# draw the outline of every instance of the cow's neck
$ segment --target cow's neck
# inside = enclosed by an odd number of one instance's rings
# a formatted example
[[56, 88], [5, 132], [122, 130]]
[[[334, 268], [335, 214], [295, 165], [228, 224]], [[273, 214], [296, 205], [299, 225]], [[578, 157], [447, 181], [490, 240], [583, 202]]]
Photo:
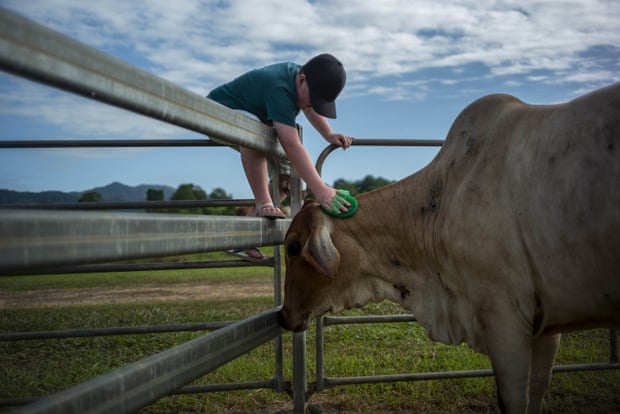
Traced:
[[432, 235], [436, 219], [441, 203], [443, 182], [438, 175], [432, 175], [427, 168], [390, 186], [366, 194], [360, 197], [359, 219], [351, 221], [349, 230], [367, 255], [364, 265], [364, 273], [371, 278], [376, 278], [384, 282], [389, 290], [394, 284], [401, 285], [405, 279], [410, 283], [412, 271], [429, 271], [436, 266]]
[[459, 343], [467, 338], [460, 321], [460, 310], [468, 304], [439, 301], [435, 298], [451, 298], [442, 278], [443, 271], [441, 265], [445, 260], [443, 249], [435, 243], [437, 228], [441, 226], [442, 215], [445, 201], [444, 186], [440, 168], [436, 164], [433, 169], [425, 169], [391, 186], [363, 195], [360, 200], [359, 218], [347, 224], [351, 239], [356, 240], [364, 255], [355, 277], [363, 280], [356, 280], [356, 291], [359, 298], [356, 304], [361, 305], [371, 301], [391, 300], [411, 311], [425, 327], [444, 326], [444, 330], [428, 333], [438, 340], [448, 343]]

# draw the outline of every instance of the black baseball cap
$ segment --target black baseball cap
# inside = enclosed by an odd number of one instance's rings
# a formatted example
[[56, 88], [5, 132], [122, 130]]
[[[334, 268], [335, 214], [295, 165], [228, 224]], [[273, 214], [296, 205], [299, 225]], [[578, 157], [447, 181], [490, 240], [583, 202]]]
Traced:
[[304, 74], [308, 83], [311, 104], [314, 111], [328, 118], [336, 118], [336, 113], [335, 100], [344, 87], [346, 82], [346, 74], [343, 65], [337, 58], [330, 54], [321, 54], [309, 60], [302, 68]]

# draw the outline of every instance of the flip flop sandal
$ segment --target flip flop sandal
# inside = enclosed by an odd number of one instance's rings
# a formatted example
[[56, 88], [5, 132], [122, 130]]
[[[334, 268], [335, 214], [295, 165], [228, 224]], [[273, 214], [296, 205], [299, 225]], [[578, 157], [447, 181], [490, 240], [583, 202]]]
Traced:
[[[271, 257], [262, 254], [258, 248], [253, 248], [249, 249], [241, 250], [243, 249], [233, 250], [228, 250], [227, 253], [247, 261], [254, 263], [259, 263], [270, 260]], [[255, 250], [259, 252], [262, 256], [262, 258], [258, 258], [248, 255], [247, 252], [249, 250]]]
[[[286, 218], [286, 217], [282, 211], [277, 207], [273, 205], [264, 205], [257, 210], [256, 217], [268, 218], [275, 219], [282, 219]], [[275, 210], [277, 211], [266, 211], [269, 209]]]

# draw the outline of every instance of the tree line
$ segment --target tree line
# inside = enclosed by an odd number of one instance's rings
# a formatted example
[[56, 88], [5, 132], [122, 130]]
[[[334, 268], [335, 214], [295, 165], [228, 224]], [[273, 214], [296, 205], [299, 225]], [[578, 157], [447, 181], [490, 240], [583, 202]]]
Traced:
[[[179, 186], [170, 197], [170, 201], [184, 201], [229, 200], [233, 199], [232, 194], [226, 192], [225, 189], [219, 187], [208, 193], [199, 186], [192, 183], [184, 183]], [[353, 195], [361, 194], [390, 184], [395, 182], [384, 178], [368, 175], [362, 179], [355, 181], [350, 181], [343, 179], [339, 179], [335, 181], [333, 187], [348, 190]], [[236, 215], [237, 207], [225, 206], [221, 207], [200, 207], [192, 208], [154, 209], [149, 211], [182, 213], [187, 214]], [[149, 188], [146, 193], [146, 201], [166, 201], [164, 191], [160, 189]], [[104, 201], [101, 195], [95, 191], [87, 191], [80, 197], [79, 202], [99, 202]], [[288, 200], [285, 200], [284, 205], [288, 204]]]
[[[195, 201], [218, 200], [229, 200], [233, 198], [232, 194], [227, 193], [224, 189], [218, 187], [208, 194], [200, 186], [190, 183], [186, 183], [179, 186], [170, 197], [170, 201]], [[226, 206], [222, 207], [216, 207], [161, 209], [157, 210], [160, 212], [169, 212], [189, 214], [231, 215], [236, 213], [237, 207]], [[155, 189], [147, 189], [146, 201], [164, 201], [164, 194], [163, 190]]]

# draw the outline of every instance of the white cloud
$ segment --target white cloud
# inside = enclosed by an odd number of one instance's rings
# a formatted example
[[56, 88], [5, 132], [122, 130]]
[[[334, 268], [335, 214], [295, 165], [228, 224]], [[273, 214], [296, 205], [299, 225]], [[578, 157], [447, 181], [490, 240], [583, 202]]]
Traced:
[[145, 61], [145, 69], [155, 71], [175, 82], [195, 88], [200, 84], [213, 86], [251, 67], [286, 59], [303, 61], [318, 51], [331, 51], [343, 59], [355, 82], [357, 72], [376, 77], [412, 74], [421, 69], [479, 63], [488, 66], [494, 75], [526, 74], [533, 70], [558, 70], [558, 66], [574, 66], [577, 55], [596, 45], [616, 45], [619, 37], [620, 2], [611, 0], [531, 1], [456, 1], [452, 2], [392, 0], [378, 2], [373, 0], [298, 1], [293, 5], [287, 0], [191, 1], [175, 2], [161, 1], [127, 2], [123, 0], [91, 1], [54, 0], [22, 1], [6, 1], [7, 6], [96, 47], [113, 52], [122, 47], [138, 53]]

